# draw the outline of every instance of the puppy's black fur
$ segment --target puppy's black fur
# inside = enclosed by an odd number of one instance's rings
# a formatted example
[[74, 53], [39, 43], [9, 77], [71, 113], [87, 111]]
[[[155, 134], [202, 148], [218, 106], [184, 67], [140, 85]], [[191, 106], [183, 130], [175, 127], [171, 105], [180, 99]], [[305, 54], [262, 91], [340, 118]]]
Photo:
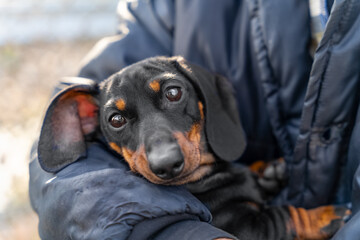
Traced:
[[[213, 224], [243, 239], [285, 239], [302, 238], [321, 239], [329, 237], [340, 227], [343, 222], [341, 217], [347, 214], [344, 208], [338, 208], [330, 206], [308, 211], [291, 207], [267, 207], [264, 203], [262, 189], [257, 185], [256, 177], [248, 168], [228, 163], [239, 158], [245, 149], [245, 137], [237, 111], [236, 103], [229, 83], [221, 77], [189, 63], [180, 57], [159, 57], [148, 59], [128, 67], [115, 74], [99, 85], [90, 81], [67, 88], [56, 96], [50, 105], [46, 114], [39, 142], [39, 162], [46, 171], [57, 172], [86, 154], [86, 141], [100, 136], [105, 138], [110, 148], [123, 156], [133, 172], [139, 173], [150, 181], [156, 184], [175, 185], [186, 184], [190, 191], [209, 207], [213, 215]], [[319, 213], [325, 221], [314, 222], [314, 217]]]

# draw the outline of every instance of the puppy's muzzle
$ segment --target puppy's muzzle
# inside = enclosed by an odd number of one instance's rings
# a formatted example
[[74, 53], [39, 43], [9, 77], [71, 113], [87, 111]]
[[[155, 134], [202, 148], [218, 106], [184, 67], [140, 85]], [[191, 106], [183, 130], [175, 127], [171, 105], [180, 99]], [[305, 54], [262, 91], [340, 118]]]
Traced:
[[148, 140], [145, 142], [146, 148], [146, 153], [149, 165], [150, 170], [158, 177], [165, 180], [174, 178], [179, 175], [182, 171], [184, 167], [184, 158], [180, 148], [176, 140], [171, 135], [171, 133], [157, 133], [146, 139]]

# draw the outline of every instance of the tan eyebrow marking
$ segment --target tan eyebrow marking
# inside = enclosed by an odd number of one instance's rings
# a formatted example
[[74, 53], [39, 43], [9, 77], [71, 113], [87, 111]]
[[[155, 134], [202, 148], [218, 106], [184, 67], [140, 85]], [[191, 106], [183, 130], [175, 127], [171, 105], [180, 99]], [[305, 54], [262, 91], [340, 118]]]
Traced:
[[120, 99], [117, 100], [115, 104], [118, 109], [121, 110], [125, 110], [126, 104], [124, 100], [120, 98]]
[[158, 92], [159, 92], [160, 89], [160, 85], [159, 80], [153, 80], [153, 81], [149, 83], [149, 86], [153, 91]]

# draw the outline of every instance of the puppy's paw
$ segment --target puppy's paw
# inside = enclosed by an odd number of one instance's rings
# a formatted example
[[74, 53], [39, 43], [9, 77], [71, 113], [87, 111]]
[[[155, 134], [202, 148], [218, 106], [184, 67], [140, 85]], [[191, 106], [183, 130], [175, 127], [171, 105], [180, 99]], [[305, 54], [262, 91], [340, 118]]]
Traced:
[[251, 165], [250, 168], [254, 173], [258, 175], [258, 183], [261, 189], [268, 195], [274, 195], [278, 193], [285, 186], [287, 181], [286, 164], [283, 158], [280, 158], [273, 161], [269, 162], [258, 161]]
[[324, 206], [308, 210], [301, 208], [295, 208], [290, 206], [289, 210], [292, 222], [291, 225], [295, 234], [295, 239], [328, 239], [334, 235], [345, 223], [345, 220], [350, 217], [351, 212], [348, 208], [341, 206], [336, 206], [331, 205], [327, 206]]

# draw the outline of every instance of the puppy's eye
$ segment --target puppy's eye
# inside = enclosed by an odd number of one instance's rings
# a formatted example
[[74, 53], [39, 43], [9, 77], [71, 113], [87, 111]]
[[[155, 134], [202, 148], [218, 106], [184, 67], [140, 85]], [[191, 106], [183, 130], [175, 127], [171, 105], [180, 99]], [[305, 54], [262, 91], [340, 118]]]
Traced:
[[179, 101], [181, 99], [182, 93], [181, 88], [177, 87], [171, 87], [166, 90], [165, 95], [168, 100], [173, 102], [174, 101]]
[[126, 120], [122, 115], [118, 114], [115, 114], [111, 116], [109, 120], [110, 124], [115, 128], [119, 128], [126, 124], [127, 121]]

